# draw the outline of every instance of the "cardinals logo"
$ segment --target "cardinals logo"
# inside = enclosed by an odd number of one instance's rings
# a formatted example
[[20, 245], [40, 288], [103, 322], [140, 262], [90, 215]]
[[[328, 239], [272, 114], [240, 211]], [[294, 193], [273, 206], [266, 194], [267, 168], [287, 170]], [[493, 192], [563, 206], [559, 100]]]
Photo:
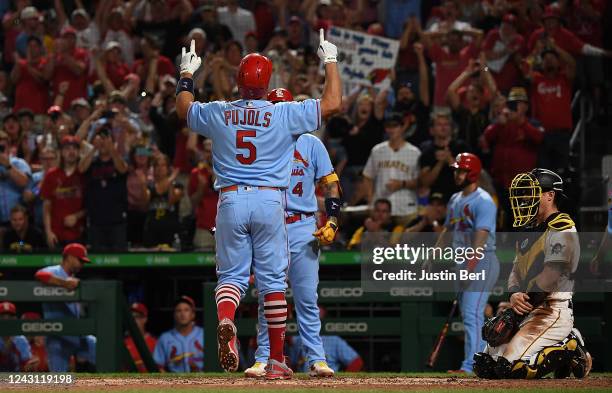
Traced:
[[302, 163], [305, 167], [309, 167], [309, 163], [303, 158], [297, 149], [295, 150], [294, 151], [294, 163]]
[[170, 360], [172, 361], [176, 361], [180, 359], [176, 359], [177, 355], [177, 348], [174, 346], [173, 345], [170, 354]]
[[200, 351], [203, 351], [203, 348], [199, 341], [196, 340], [194, 344], [195, 348]]
[[467, 204], [464, 206], [463, 213], [465, 217], [470, 219], [473, 220], [473, 215], [469, 209], [469, 204]]

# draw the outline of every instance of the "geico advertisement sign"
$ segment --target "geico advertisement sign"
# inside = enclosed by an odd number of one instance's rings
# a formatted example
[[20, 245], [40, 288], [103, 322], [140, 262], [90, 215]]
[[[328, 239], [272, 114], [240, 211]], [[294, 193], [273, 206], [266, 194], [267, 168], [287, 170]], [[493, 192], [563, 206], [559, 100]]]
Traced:
[[433, 287], [395, 287], [390, 289], [390, 296], [395, 297], [429, 297], [433, 296]]
[[324, 324], [324, 328], [327, 333], [354, 333], [352, 332], [364, 333], [368, 331], [368, 324], [365, 322], [328, 322]]
[[39, 297], [46, 296], [44, 297], [53, 296], [73, 296], [76, 292], [73, 290], [68, 290], [64, 288], [58, 287], [37, 286], [33, 288], [33, 295]]
[[21, 326], [22, 331], [25, 333], [53, 332], [59, 332], [63, 331], [63, 324], [60, 322], [24, 322]]
[[342, 287], [338, 288], [321, 288], [319, 296], [323, 298], [332, 298], [336, 297], [345, 298], [355, 298], [362, 297], [364, 292], [362, 288], [358, 287]]

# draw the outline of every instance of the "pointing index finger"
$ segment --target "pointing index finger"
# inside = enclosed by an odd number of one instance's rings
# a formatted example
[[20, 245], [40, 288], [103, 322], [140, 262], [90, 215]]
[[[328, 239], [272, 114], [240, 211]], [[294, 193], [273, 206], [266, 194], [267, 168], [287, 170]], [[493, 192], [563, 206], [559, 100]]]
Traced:
[[186, 48], [184, 47], [182, 47], [182, 56], [183, 58], [186, 54]]
[[322, 27], [320, 30], [320, 42], [323, 42], [325, 39], [324, 30]]
[[194, 53], [194, 55], [196, 51], [195, 48], [195, 41], [193, 38], [191, 41], [190, 52]]

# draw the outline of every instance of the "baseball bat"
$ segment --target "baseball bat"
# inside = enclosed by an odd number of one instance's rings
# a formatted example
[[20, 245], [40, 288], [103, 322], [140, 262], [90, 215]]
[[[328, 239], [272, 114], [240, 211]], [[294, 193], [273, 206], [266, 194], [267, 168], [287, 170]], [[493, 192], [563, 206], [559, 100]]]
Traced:
[[440, 350], [444, 342], [448, 332], [451, 321], [455, 314], [458, 303], [460, 292], [459, 292], [453, 301], [451, 309], [446, 321], [441, 330], [438, 336], [430, 354], [427, 361], [426, 366], [433, 369], [439, 355]]

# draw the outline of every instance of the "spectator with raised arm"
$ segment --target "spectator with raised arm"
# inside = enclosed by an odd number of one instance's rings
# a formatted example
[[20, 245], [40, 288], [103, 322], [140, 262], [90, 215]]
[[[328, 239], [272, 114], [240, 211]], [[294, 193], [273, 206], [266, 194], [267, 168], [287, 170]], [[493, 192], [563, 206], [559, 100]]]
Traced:
[[27, 38], [26, 55], [24, 59], [16, 58], [15, 65], [10, 75], [11, 81], [15, 86], [15, 102], [13, 108], [14, 112], [24, 108], [29, 109], [36, 114], [44, 114], [49, 106], [49, 94], [48, 81], [44, 73], [44, 69], [48, 60], [44, 55], [44, 49], [41, 39], [34, 35]]
[[[457, 137], [465, 141], [472, 150], [478, 150], [478, 141], [484, 130], [488, 126], [489, 122], [488, 114], [483, 83], [488, 87], [488, 94], [494, 96], [497, 94], [496, 86], [487, 66], [480, 60], [476, 60], [470, 59], [466, 68], [450, 85], [447, 92], [447, 99], [452, 110], [453, 118], [458, 127]], [[465, 98], [462, 102], [459, 92], [459, 88], [468, 82], [466, 90]]]
[[128, 209], [126, 175], [128, 168], [127, 164], [119, 153], [109, 128], [107, 125], [103, 125], [96, 132], [92, 142], [94, 148], [80, 160], [78, 167], [79, 172], [86, 178], [85, 192], [85, 206], [87, 211], [88, 229], [88, 241], [94, 251], [98, 252], [113, 251], [119, 251], [127, 249], [127, 210]]
[[85, 181], [82, 174], [78, 170], [80, 142], [78, 138], [69, 135], [63, 137], [60, 143], [60, 166], [49, 170], [45, 175], [41, 187], [40, 195], [43, 200], [43, 216], [44, 226], [48, 247], [53, 249], [81, 239], [85, 225], [84, 191]]
[[564, 174], [569, 162], [569, 143], [573, 127], [571, 104], [573, 93], [573, 82], [575, 77], [576, 65], [574, 58], [567, 52], [555, 43], [549, 42], [550, 46], [545, 47], [540, 55], [542, 59], [542, 72], [531, 70], [528, 76], [531, 83], [531, 91], [532, 113], [533, 117], [539, 120], [545, 131], [538, 159], [538, 167], [550, 169], [561, 175]]
[[20, 203], [22, 194], [27, 186], [31, 176], [30, 166], [22, 159], [15, 157], [9, 153], [9, 138], [6, 132], [0, 130], [0, 239], [10, 224], [10, 212], [13, 207]]

